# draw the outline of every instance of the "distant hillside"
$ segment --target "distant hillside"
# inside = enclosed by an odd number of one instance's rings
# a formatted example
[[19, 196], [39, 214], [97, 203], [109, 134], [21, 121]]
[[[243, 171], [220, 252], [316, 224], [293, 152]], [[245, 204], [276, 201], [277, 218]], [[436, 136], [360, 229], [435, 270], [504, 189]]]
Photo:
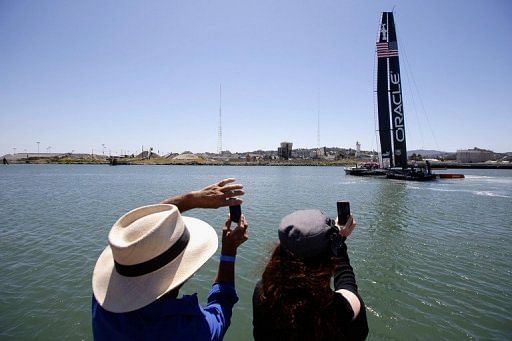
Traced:
[[412, 154], [413, 154], [425, 156], [435, 157], [437, 156], [449, 154], [450, 152], [441, 151], [433, 150], [425, 150], [422, 149], [418, 150], [408, 150], [407, 153], [409, 158]]

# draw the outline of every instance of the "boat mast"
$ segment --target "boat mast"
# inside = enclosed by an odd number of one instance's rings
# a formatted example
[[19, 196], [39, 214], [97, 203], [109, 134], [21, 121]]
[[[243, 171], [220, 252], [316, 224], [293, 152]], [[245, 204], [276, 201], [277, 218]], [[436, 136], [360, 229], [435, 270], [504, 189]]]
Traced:
[[388, 12], [388, 29], [389, 33], [388, 48], [389, 58], [388, 56], [389, 70], [389, 91], [391, 110], [391, 123], [394, 161], [395, 165], [403, 168], [407, 168], [407, 157], [404, 116], [402, 92], [400, 67], [399, 66], [398, 46], [397, 42], [395, 25], [394, 23], [393, 12]]

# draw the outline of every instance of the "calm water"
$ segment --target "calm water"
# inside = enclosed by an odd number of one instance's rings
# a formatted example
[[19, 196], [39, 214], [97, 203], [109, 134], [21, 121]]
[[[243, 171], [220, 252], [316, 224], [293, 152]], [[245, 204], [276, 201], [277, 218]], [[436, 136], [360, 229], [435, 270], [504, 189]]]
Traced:
[[[226, 340], [251, 340], [251, 296], [254, 283], [260, 275], [269, 251], [277, 238], [276, 227], [281, 217], [298, 208], [319, 208], [331, 216], [335, 216], [337, 200], [348, 199], [359, 224], [347, 243], [362, 295], [367, 305], [371, 339], [512, 339], [512, 170], [465, 170], [466, 179], [419, 183], [346, 177], [341, 167], [210, 167], [186, 166], [118, 166], [11, 165], [0, 168], [0, 337], [51, 339], [91, 339], [90, 315], [91, 275], [96, 258], [105, 246], [108, 231], [118, 217], [134, 207], [156, 202], [170, 195], [200, 188], [224, 177], [236, 177], [246, 188], [244, 211], [250, 222], [250, 240], [241, 248], [237, 262], [237, 287], [241, 301], [235, 306], [233, 322]], [[185, 294], [197, 291], [203, 302], [219, 263], [213, 258], [184, 287]], [[219, 231], [228, 209], [189, 211], [189, 215], [206, 220]]]

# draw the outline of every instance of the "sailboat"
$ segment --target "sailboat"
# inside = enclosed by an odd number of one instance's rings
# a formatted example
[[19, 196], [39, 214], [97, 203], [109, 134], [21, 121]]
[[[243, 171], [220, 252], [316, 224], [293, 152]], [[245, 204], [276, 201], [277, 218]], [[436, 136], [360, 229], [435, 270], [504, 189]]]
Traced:
[[377, 76], [376, 88], [378, 113], [378, 129], [381, 149], [380, 160], [380, 168], [364, 170], [356, 167], [346, 169], [346, 173], [352, 175], [384, 175], [388, 178], [394, 179], [422, 181], [435, 179], [436, 175], [432, 173], [428, 165], [427, 169], [408, 166], [407, 155], [404, 114], [398, 48], [393, 12], [382, 12], [378, 41], [376, 42]]

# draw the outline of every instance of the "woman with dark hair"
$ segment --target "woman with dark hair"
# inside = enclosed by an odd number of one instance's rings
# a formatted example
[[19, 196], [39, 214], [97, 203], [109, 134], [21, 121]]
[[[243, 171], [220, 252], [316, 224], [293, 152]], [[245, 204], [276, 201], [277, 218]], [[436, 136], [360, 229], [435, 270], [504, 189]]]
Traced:
[[[345, 239], [352, 231], [356, 225], [351, 215], [344, 226], [338, 226], [335, 221], [327, 217], [318, 210], [300, 210], [283, 218], [278, 230], [280, 243], [275, 249], [253, 294], [253, 333], [255, 340], [332, 340], [337, 339], [358, 340], [365, 339], [368, 333], [368, 329], [365, 306], [358, 292], [354, 274], [348, 257]], [[334, 276], [334, 292], [329, 284]]]

